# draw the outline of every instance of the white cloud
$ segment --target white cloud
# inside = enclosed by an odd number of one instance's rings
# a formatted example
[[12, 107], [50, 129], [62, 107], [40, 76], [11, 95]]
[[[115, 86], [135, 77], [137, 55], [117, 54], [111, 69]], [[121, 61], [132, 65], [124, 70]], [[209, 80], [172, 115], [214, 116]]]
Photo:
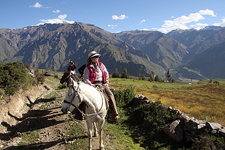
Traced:
[[64, 19], [68, 16], [65, 14], [64, 15], [60, 15], [56, 18], [50, 19], [43, 19], [39, 20], [42, 22], [37, 25], [42, 25], [46, 23], [54, 24], [55, 23], [71, 23], [71, 24], [75, 22], [73, 21], [68, 21]]
[[127, 18], [129, 17], [125, 15], [116, 16], [118, 15], [113, 15], [112, 18], [114, 20], [123, 20]]
[[209, 15], [215, 17], [216, 17], [216, 16], [212, 10], [207, 9], [205, 10], [200, 10], [199, 13], [203, 15]]
[[143, 23], [147, 21], [144, 19], [142, 20], [141, 21], [141, 22], [136, 25], [141, 25]]
[[109, 25], [107, 26], [112, 28], [110, 29], [115, 29], [113, 28], [118, 26], [116, 25]]
[[198, 23], [194, 25], [190, 25], [191, 28], [193, 28], [197, 30], [203, 29], [205, 27], [209, 25], [207, 23], [203, 24], [204, 23]]
[[60, 13], [62, 11], [58, 10], [56, 10], [51, 12], [55, 13]]
[[43, 7], [40, 3], [37, 2], [33, 5], [28, 6], [30, 7], [39, 8]]
[[[192, 22], [197, 22], [201, 20], [204, 20], [205, 19], [204, 15], [209, 15], [213, 17], [217, 17], [216, 16], [212, 10], [207, 9], [205, 10], [201, 10], [198, 12], [189, 14], [188, 16], [184, 16], [184, 15], [174, 19], [175, 20], [165, 20], [163, 26], [162, 24], [162, 28], [158, 29], [160, 31], [164, 33], [166, 33], [172, 30], [179, 29], [189, 29], [191, 26], [190, 24], [190, 27], [186, 24], [194, 23]], [[199, 24], [196, 24], [196, 28], [197, 26], [199, 27], [201, 27], [197, 25]]]
[[220, 26], [225, 27], [225, 18], [224, 16], [221, 23], [215, 23], [212, 25], [216, 26]]
[[142, 23], [147, 21], [145, 20], [144, 18], [141, 22]]
[[136, 29], [139, 31], [150, 31], [152, 30], [148, 29], [144, 28], [146, 29]]

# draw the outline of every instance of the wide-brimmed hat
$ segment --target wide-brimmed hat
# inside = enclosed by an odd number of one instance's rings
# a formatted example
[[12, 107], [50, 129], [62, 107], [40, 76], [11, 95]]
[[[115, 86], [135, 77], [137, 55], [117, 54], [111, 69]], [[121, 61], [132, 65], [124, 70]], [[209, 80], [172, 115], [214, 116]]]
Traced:
[[101, 54], [99, 54], [95, 51], [93, 51], [88, 54], [88, 58], [92, 58], [98, 56], [99, 56], [100, 58]]
[[74, 64], [74, 62], [72, 61], [70, 61], [69, 64]]

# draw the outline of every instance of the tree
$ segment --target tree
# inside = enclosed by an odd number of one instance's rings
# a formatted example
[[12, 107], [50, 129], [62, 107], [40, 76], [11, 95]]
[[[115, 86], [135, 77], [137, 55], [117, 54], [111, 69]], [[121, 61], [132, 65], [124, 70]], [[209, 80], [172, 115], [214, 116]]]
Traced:
[[139, 80], [141, 80], [141, 74], [139, 72], [138, 79]]
[[24, 65], [29, 71], [30, 69], [30, 67], [28, 63], [26, 62], [25, 61]]
[[119, 78], [119, 73], [117, 68], [116, 68], [112, 75], [113, 78]]
[[156, 74], [155, 78], [154, 82], [155, 81], [159, 82], [160, 80], [158, 74], [157, 76]]
[[149, 80], [150, 82], [155, 80], [154, 79], [154, 78], [152, 73], [151, 72]]
[[167, 77], [168, 82], [171, 82], [171, 79], [170, 70], [168, 69], [166, 77]]
[[145, 80], [145, 75], [143, 73], [142, 77], [142, 80]]
[[128, 76], [127, 69], [125, 68], [121, 75], [121, 78], [128, 78]]

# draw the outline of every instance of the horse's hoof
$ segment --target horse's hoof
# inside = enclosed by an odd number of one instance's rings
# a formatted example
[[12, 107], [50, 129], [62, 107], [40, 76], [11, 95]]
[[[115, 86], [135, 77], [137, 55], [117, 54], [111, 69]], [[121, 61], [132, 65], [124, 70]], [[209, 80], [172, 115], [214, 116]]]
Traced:
[[100, 150], [105, 150], [104, 147], [100, 147]]

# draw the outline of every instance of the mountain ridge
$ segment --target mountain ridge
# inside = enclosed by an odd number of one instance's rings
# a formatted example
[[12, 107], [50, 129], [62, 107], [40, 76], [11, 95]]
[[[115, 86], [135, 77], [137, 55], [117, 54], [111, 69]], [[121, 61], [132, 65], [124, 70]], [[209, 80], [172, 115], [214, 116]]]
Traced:
[[[0, 29], [0, 62], [19, 61], [28, 63], [31, 67], [35, 68], [37, 67], [45, 69], [57, 70], [62, 71], [66, 69], [69, 61], [73, 60], [78, 68], [87, 62], [87, 56], [90, 51], [94, 50], [101, 53], [102, 57], [100, 59], [107, 67], [111, 75], [117, 68], [120, 73], [126, 68], [127, 68], [129, 74], [136, 76], [143, 73], [146, 77], [151, 75], [149, 74], [158, 75], [165, 78], [167, 69], [171, 69], [174, 78], [178, 79], [181, 75], [190, 78], [197, 78], [202, 79], [213, 78], [217, 78], [221, 71], [213, 71], [216, 73], [208, 76], [203, 63], [198, 69], [202, 74], [200, 78], [195, 71], [187, 72], [195, 68], [187, 68], [193, 65], [188, 63], [194, 62], [198, 64], [202, 61], [201, 55], [212, 55], [206, 49], [217, 49], [224, 46], [219, 44], [225, 42], [225, 28], [221, 27], [210, 27], [200, 30], [175, 30], [166, 34], [156, 31], [142, 31], [138, 30], [132, 31], [125, 31], [118, 33], [111, 33], [91, 24], [85, 24], [80, 22], [76, 22], [72, 24], [46, 24], [38, 26], [29, 26], [22, 29], [16, 29], [12, 30], [8, 29]], [[216, 62], [216, 59], [212, 59], [215, 60], [208, 66], [215, 66]], [[186, 68], [185, 74], [182, 70], [182, 66]], [[210, 50], [221, 54], [223, 52], [218, 52], [215, 50]]]

